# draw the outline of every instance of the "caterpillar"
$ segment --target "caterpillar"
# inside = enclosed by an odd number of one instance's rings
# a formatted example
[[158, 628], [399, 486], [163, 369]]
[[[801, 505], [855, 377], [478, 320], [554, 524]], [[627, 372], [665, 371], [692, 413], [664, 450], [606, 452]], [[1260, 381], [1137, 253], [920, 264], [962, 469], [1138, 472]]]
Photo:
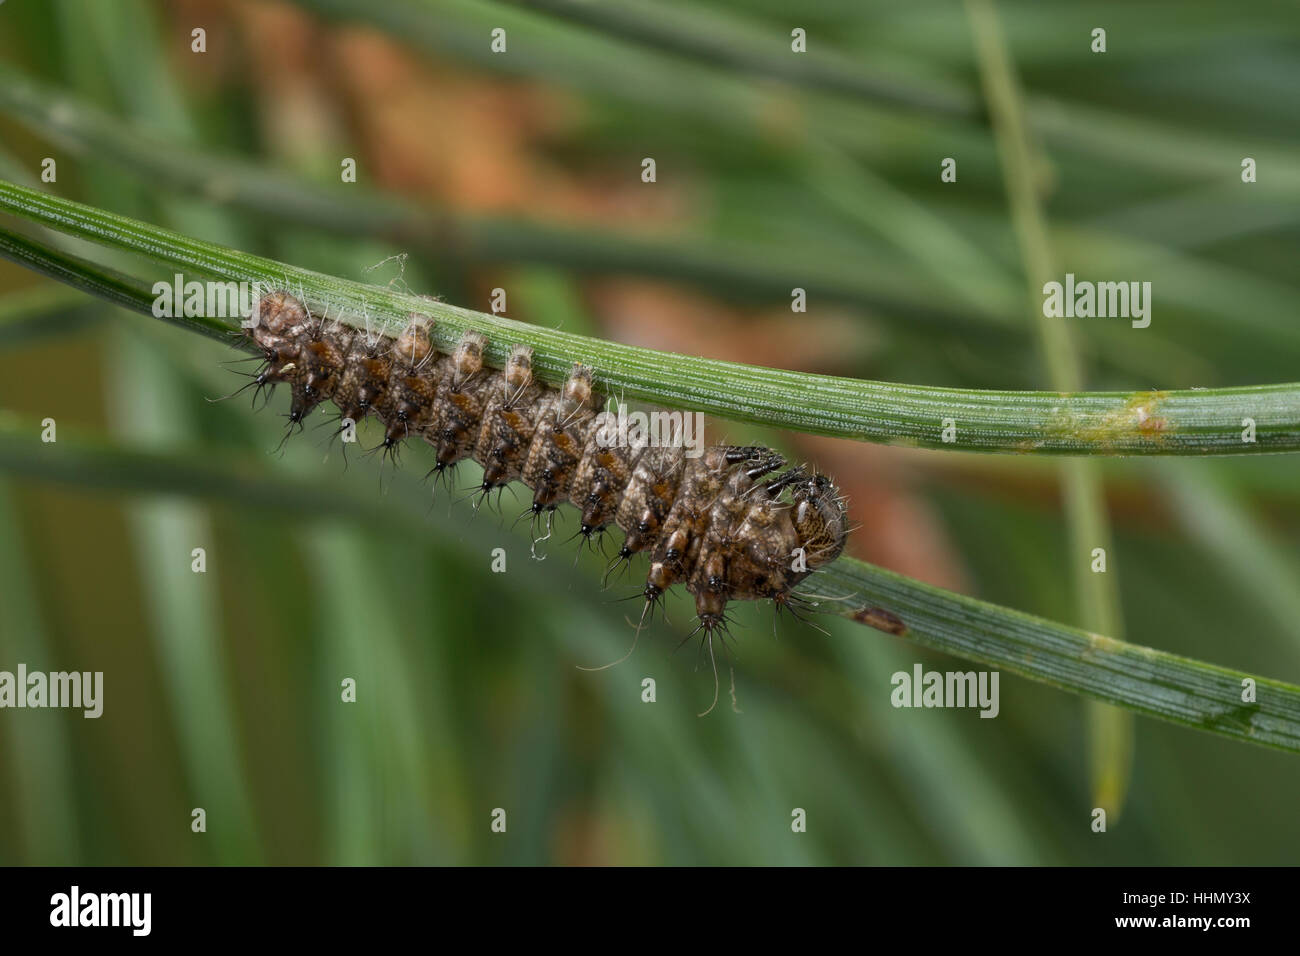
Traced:
[[482, 496], [518, 480], [533, 492], [528, 512], [537, 518], [568, 502], [580, 510], [580, 534], [588, 540], [615, 525], [625, 536], [614, 565], [646, 552], [651, 562], [642, 593], [646, 614], [673, 585], [682, 584], [694, 596], [699, 630], [708, 638], [726, 629], [728, 602], [772, 599], [779, 607], [797, 607], [796, 585], [841, 554], [849, 531], [845, 502], [831, 479], [802, 465], [787, 468], [783, 455], [761, 446], [713, 445], [692, 458], [680, 447], [609, 441], [593, 403], [594, 370], [576, 362], [560, 388], [534, 378], [531, 348], [514, 345], [500, 371], [484, 365], [486, 337], [467, 330], [452, 351], [439, 354], [430, 341], [431, 320], [415, 314], [397, 337], [363, 331], [312, 313], [299, 298], [281, 290], [259, 296], [244, 330], [262, 356], [262, 365], [250, 383], [260, 391], [284, 382], [291, 389], [290, 430], [323, 402], [332, 401], [345, 424], [375, 417], [384, 427], [382, 451], [394, 454], [402, 442], [418, 437], [435, 449], [437, 474], [470, 457], [483, 467]]

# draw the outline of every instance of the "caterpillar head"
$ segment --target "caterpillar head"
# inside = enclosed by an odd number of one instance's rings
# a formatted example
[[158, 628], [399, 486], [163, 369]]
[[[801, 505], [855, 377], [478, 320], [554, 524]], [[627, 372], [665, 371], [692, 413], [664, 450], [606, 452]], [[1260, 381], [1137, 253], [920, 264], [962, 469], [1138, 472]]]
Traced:
[[845, 501], [830, 478], [817, 474], [797, 484], [793, 490], [794, 511], [793, 520], [800, 547], [804, 549], [808, 569], [814, 569], [834, 561], [843, 551], [848, 532], [848, 522]]

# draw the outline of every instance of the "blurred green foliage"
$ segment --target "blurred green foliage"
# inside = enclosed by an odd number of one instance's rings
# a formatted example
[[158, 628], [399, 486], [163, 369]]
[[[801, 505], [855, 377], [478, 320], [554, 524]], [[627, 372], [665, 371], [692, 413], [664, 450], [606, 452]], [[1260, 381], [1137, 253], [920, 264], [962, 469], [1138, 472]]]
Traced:
[[[318, 519], [184, 493], [150, 496], [15, 479], [0, 487], [0, 665], [105, 671], [105, 716], [34, 710], [0, 712], [0, 863], [1292, 863], [1300, 766], [1290, 757], [1139, 719], [1130, 803], [1105, 836], [1091, 832], [1082, 707], [1077, 699], [1003, 674], [1001, 716], [891, 708], [889, 675], [903, 668], [966, 669], [965, 665], [828, 617], [819, 630], [744, 608], [735, 667], [741, 716], [723, 704], [701, 721], [713, 684], [692, 643], [672, 652], [690, 612], [679, 598], [626, 664], [595, 675], [574, 668], [621, 657], [631, 637], [623, 588], [598, 589], [603, 561], [562, 547], [572, 516], [536, 563], [507, 520], [428, 495], [417, 450], [397, 474], [355, 457], [347, 467], [310, 432], [269, 463], [277, 472], [372, 504], [348, 511], [321, 499]], [[764, 272], [818, 262], [863, 343], [820, 371], [937, 385], [1019, 388], [1046, 384], [1026, 320], [1021, 269], [959, 2], [825, 2], [798, 15], [811, 40], [891, 94], [873, 98], [755, 77], [695, 55], [488, 1], [309, 0], [319, 42], [362, 23], [419, 52], [438, 82], [494, 82], [565, 117], [544, 158], [555, 167], [597, 177], [628, 175], [652, 154], [687, 196], [671, 225], [452, 209], [467, 241], [419, 243], [378, 221], [359, 229], [190, 191], [130, 159], [75, 148], [80, 137], [0, 111], [0, 176], [33, 180], [45, 155], [58, 157], [58, 194], [326, 272], [350, 275], [406, 251], [405, 284], [469, 305], [494, 285], [511, 288], [511, 313], [540, 324], [601, 333], [589, 272], [622, 272], [695, 285], [728, 301], [784, 306]], [[1030, 128], [1049, 159], [1047, 213], [1058, 260], [1076, 274], [1152, 280], [1157, 302], [1150, 330], [1096, 321], [1076, 326], [1091, 388], [1219, 386], [1295, 380], [1300, 357], [1294, 314], [1300, 187], [1300, 134], [1289, 101], [1300, 77], [1294, 9], [1196, 0], [1131, 3], [1018, 1], [998, 4], [1029, 101]], [[362, 117], [385, 104], [335, 96], [327, 119], [277, 136], [238, 2], [11, 0], [0, 9], [0, 56], [8, 64], [182, 150], [226, 156], [337, 194], [336, 154], [378, 168]], [[1233, 461], [1105, 462], [1126, 635], [1137, 642], [1294, 681], [1300, 678], [1300, 488], [1290, 456]], [[232, 389], [222, 345], [82, 301], [7, 265], [0, 269], [0, 409], [124, 445], [171, 449], [191, 459], [256, 459], [279, 443], [281, 413], [203, 401]], [[976, 594], [1067, 622], [1075, 615], [1053, 475], [1034, 462], [890, 450], [945, 530]], [[785, 4], [711, 1], [665, 22], [734, 37], [790, 34]], [[743, 247], [762, 267], [719, 269], [716, 250]], [[205, 26], [214, 68], [189, 51], [192, 27]], [[486, 28], [507, 27], [511, 53], [490, 55]], [[410, 126], [448, 141], [464, 135], [411, 116]], [[601, 264], [590, 250], [615, 249], [630, 230], [638, 244]], [[943, 156], [959, 157], [959, 184], [938, 182]], [[358, 703], [338, 703], [341, 676], [358, 679]], [[1108, 28], [1108, 53], [1088, 52], [1092, 27]], [[1241, 157], [1259, 161], [1259, 183], [1240, 183]], [[190, 548], [207, 548], [208, 573], [190, 573]], [[489, 572], [491, 548], [507, 549], [509, 573]], [[808, 833], [790, 833], [791, 808], [808, 810]], [[488, 829], [494, 807], [510, 813], [506, 836]], [[190, 810], [207, 809], [208, 833], [190, 833]], [[657, 704], [640, 702], [644, 676], [658, 681]]]

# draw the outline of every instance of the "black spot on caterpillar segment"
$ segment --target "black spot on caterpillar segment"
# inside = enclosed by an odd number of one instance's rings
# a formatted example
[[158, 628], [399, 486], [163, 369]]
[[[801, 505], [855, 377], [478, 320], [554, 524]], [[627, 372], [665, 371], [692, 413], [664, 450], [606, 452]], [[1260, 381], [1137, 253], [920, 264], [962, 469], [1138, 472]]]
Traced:
[[484, 366], [485, 337], [467, 331], [451, 353], [438, 353], [429, 341], [430, 320], [415, 315], [399, 337], [376, 335], [315, 316], [292, 294], [276, 292], [261, 296], [245, 329], [266, 360], [254, 383], [260, 388], [286, 382], [291, 388], [290, 429], [320, 404], [329, 400], [353, 423], [371, 415], [384, 425], [383, 449], [391, 451], [408, 439], [421, 438], [435, 449], [437, 471], [471, 457], [483, 467], [482, 494], [518, 480], [532, 491], [531, 512], [536, 516], [569, 502], [580, 512], [580, 533], [588, 537], [616, 524], [626, 535], [618, 559], [646, 552], [651, 564], [643, 592], [649, 609], [672, 586], [682, 583], [695, 598], [700, 627], [707, 636], [725, 627], [728, 602], [770, 599], [783, 606], [796, 602], [794, 587], [842, 553], [848, 532], [846, 508], [831, 479], [801, 466], [786, 469], [784, 457], [764, 447], [716, 445], [691, 458], [682, 447], [610, 441], [593, 401], [593, 370], [577, 363], [559, 389], [534, 378], [531, 349], [516, 344], [501, 371]]

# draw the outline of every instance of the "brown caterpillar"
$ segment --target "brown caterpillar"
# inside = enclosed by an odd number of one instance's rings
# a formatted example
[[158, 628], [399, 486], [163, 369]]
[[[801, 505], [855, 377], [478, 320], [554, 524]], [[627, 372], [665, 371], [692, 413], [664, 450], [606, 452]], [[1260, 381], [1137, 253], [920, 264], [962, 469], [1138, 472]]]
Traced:
[[482, 495], [520, 480], [534, 493], [530, 509], [535, 518], [567, 502], [581, 511], [580, 534], [588, 539], [615, 524], [626, 534], [616, 564], [644, 551], [650, 554], [650, 569], [643, 591], [647, 612], [671, 586], [681, 583], [694, 595], [699, 624], [707, 639], [726, 626], [729, 601], [772, 599], [779, 607], [798, 603], [792, 588], [843, 552], [848, 529], [844, 502], [830, 478], [798, 466], [784, 470], [783, 456], [764, 447], [716, 445], [691, 458], [682, 449], [605, 441], [593, 404], [593, 370], [576, 363], [562, 387], [555, 388], [533, 378], [531, 348], [515, 345], [502, 371], [484, 366], [485, 337], [468, 330], [450, 354], [437, 353], [429, 339], [430, 320], [416, 316], [398, 338], [368, 333], [311, 314], [299, 299], [283, 291], [260, 296], [244, 331], [263, 353], [264, 364], [253, 380], [258, 389], [286, 382], [291, 388], [290, 428], [328, 399], [354, 424], [371, 415], [386, 426], [382, 449], [391, 453], [407, 438], [420, 437], [436, 450], [436, 473], [470, 457], [483, 466]]

